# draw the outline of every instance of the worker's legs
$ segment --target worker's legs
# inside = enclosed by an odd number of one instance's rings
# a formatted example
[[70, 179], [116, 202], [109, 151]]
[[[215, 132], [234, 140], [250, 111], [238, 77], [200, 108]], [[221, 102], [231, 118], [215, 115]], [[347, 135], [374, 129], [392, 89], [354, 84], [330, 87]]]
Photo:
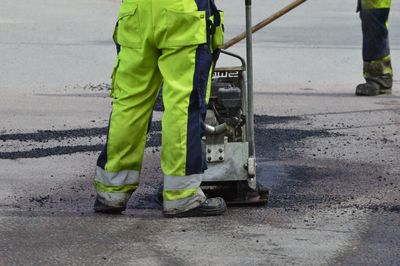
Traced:
[[389, 0], [360, 0], [359, 6], [362, 25], [363, 39], [363, 55], [364, 65], [363, 70], [366, 83], [358, 85], [355, 93], [358, 95], [374, 95], [391, 93], [392, 81], [392, 72], [388, 34], [388, 20], [391, 1]]
[[138, 6], [135, 2], [125, 0], [120, 9], [118, 27], [115, 36], [116, 42], [120, 47], [117, 61], [112, 78], [112, 94], [113, 100], [106, 146], [99, 158], [97, 164], [95, 182], [98, 204], [124, 209], [129, 198], [138, 185], [144, 150], [148, 125], [152, 111], [162, 79], [157, 66], [157, 59], [160, 53], [158, 49], [147, 43], [151, 25], [143, 20], [139, 21], [139, 15], [143, 18], [150, 16], [150, 8], [145, 5]]
[[113, 76], [113, 94], [114, 100], [106, 149], [99, 157], [95, 183], [99, 202], [111, 208], [124, 208], [131, 194], [136, 188], [138, 184], [148, 122], [161, 80], [159, 69], [164, 77], [163, 97], [165, 109], [162, 124], [162, 166], [164, 174], [164, 210], [166, 215], [180, 214], [192, 210], [202, 215], [220, 215], [226, 208], [225, 202], [220, 198], [207, 200], [200, 187], [205, 164], [201, 139], [203, 134], [203, 122], [205, 114], [205, 98], [211, 63], [210, 36], [207, 11], [209, 0], [125, 0], [122, 4], [119, 14], [118, 30], [116, 36], [116, 42], [120, 45], [119, 60]]

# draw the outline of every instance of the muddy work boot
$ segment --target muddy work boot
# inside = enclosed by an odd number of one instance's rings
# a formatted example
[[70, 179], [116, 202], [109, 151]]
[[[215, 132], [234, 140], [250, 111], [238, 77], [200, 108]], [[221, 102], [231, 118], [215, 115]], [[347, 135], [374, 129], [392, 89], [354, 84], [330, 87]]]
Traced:
[[226, 204], [224, 200], [220, 197], [217, 197], [213, 198], [209, 198], [204, 201], [201, 205], [197, 207], [184, 212], [179, 213], [175, 213], [173, 214], [164, 212], [164, 217], [169, 218], [175, 218], [192, 217], [213, 216], [222, 215], [226, 210]]
[[120, 214], [127, 208], [125, 207], [119, 207], [109, 206], [103, 203], [97, 198], [96, 198], [93, 209], [94, 209], [95, 212], [107, 214]]
[[363, 68], [364, 76], [366, 83], [357, 86], [355, 94], [358, 96], [376, 96], [382, 94], [391, 94], [392, 90], [392, 85], [393, 81], [392, 74], [393, 73], [391, 64], [390, 55], [382, 59], [369, 62], [364, 62]]
[[392, 76], [387, 75], [387, 76], [376, 77], [372, 77], [366, 78], [366, 83], [362, 84], [359, 84], [356, 88], [356, 92], [354, 93], [358, 96], [375, 96], [383, 94], [391, 94], [392, 92], [392, 85], [393, 81]]

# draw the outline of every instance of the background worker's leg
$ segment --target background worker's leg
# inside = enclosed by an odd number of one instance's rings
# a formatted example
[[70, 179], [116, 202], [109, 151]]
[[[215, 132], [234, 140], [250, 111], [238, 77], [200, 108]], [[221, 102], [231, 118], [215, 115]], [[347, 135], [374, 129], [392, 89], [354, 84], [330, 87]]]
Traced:
[[363, 54], [364, 66], [363, 68], [364, 76], [367, 82], [358, 86], [356, 90], [356, 95], [377, 95], [391, 92], [392, 82], [392, 72], [388, 34], [388, 20], [391, 1], [389, 0], [361, 0], [360, 11], [360, 16], [362, 24], [363, 40]]

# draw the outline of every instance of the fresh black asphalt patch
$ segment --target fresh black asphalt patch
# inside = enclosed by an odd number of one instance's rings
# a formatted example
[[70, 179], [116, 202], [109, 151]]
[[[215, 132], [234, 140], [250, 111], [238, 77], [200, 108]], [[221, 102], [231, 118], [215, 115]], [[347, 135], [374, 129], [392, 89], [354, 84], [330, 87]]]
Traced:
[[[56, 155], [64, 155], [82, 152], [93, 152], [100, 151], [104, 146], [104, 144], [96, 144], [90, 145], [86, 144], [74, 145], [65, 145], [70, 140], [76, 140], [82, 138], [104, 137], [107, 135], [108, 127], [103, 127], [99, 128], [86, 128], [66, 130], [45, 130], [29, 133], [24, 133], [4, 134], [0, 135], [0, 148], [1, 142], [14, 141], [20, 142], [20, 145], [23, 146], [27, 143], [46, 143], [52, 141], [57, 141], [61, 144], [54, 147], [41, 148], [35, 147], [29, 150], [0, 151], [0, 159], [38, 158]], [[299, 120], [299, 117], [282, 117], [262, 115], [255, 115], [255, 132], [256, 146], [261, 145], [269, 148], [257, 151], [257, 155], [269, 159], [273, 159], [278, 148], [286, 143], [298, 141], [305, 138], [312, 137], [325, 137], [332, 136], [334, 133], [318, 130], [277, 129], [271, 129], [265, 128], [268, 124], [285, 123], [292, 120]], [[157, 147], [161, 145], [161, 121], [151, 122], [146, 147]]]

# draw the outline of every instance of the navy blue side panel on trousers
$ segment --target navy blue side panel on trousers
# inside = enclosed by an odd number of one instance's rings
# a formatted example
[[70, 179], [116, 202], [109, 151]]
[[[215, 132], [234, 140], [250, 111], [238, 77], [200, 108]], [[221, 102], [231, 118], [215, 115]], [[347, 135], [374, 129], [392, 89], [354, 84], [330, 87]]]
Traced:
[[[207, 32], [207, 44], [199, 45], [196, 52], [196, 63], [193, 83], [193, 90], [190, 97], [190, 102], [188, 110], [188, 120], [187, 143], [186, 175], [199, 174], [204, 172], [206, 165], [205, 155], [201, 139], [204, 134], [204, 127], [203, 123], [206, 115], [206, 93], [210, 67], [212, 62], [212, 53], [210, 47], [210, 33], [208, 27]], [[210, 11], [209, 0], [195, 0], [199, 11], [206, 11], [207, 21], [209, 20], [209, 9]]]
[[363, 61], [368, 62], [380, 59], [390, 54], [387, 23], [390, 9], [385, 8], [383, 9], [360, 9], [360, 17], [362, 22], [363, 42]]

